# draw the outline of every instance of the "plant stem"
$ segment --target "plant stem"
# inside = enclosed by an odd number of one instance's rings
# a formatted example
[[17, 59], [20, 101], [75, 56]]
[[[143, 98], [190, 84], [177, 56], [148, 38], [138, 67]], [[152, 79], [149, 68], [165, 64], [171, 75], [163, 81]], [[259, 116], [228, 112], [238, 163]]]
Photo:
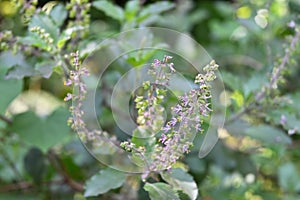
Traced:
[[60, 175], [64, 178], [64, 182], [70, 186], [73, 189], [80, 192], [83, 192], [84, 188], [82, 184], [78, 182], [77, 182], [70, 177], [66, 171], [66, 170], [61, 160], [58, 156], [54, 151], [50, 149], [47, 155], [48, 159], [52, 165]]
[[285, 52], [285, 54], [280, 64], [275, 70], [272, 74], [270, 82], [267, 86], [267, 88], [264, 88], [260, 91], [259, 91], [255, 97], [255, 101], [251, 103], [247, 106], [242, 109], [241, 111], [234, 115], [224, 123], [227, 125], [235, 121], [241, 117], [245, 114], [246, 114], [254, 108], [255, 108], [255, 105], [261, 102], [266, 96], [267, 89], [270, 90], [271, 90], [276, 87], [276, 83], [278, 80], [282, 71], [285, 67], [289, 60], [292, 50], [294, 50], [297, 42], [298, 42], [300, 35], [300, 31], [296, 30], [296, 33], [294, 37], [293, 37], [288, 49]]

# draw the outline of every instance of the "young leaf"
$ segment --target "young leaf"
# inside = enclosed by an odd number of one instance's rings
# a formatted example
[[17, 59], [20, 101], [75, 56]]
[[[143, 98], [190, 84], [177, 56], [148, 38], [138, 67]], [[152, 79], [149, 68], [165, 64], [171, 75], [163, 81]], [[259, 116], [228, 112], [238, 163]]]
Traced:
[[35, 66], [36, 69], [40, 74], [41, 75], [45, 78], [49, 78], [51, 76], [53, 69], [56, 65], [57, 64], [53, 61], [42, 61], [44, 62], [37, 63]]
[[135, 17], [140, 8], [140, 2], [137, 0], [131, 0], [126, 3], [125, 10], [125, 17], [127, 21], [132, 21]]
[[0, 92], [1, 96], [0, 101], [0, 114], [3, 114], [10, 103], [22, 90], [23, 85], [23, 81], [21, 80], [12, 79], [8, 80], [5, 77], [6, 70], [1, 65], [0, 68]]
[[[27, 76], [31, 76], [35, 74], [34, 70], [31, 66], [27, 61], [22, 53], [13, 54], [11, 51], [6, 51], [8, 52], [3, 52], [0, 57], [0, 63], [2, 70], [4, 70], [6, 71], [6, 75], [3, 79], [21, 79]], [[1, 72], [3, 73], [5, 73], [4, 71]]]
[[60, 27], [63, 23], [67, 17], [67, 13], [68, 14], [66, 9], [64, 5], [63, 4], [59, 4], [57, 5], [51, 10], [50, 15], [55, 23], [56, 25]]
[[102, 1], [94, 1], [92, 5], [96, 8], [102, 11], [108, 16], [113, 18], [114, 19], [119, 20], [117, 21], [122, 22], [124, 19], [124, 12], [122, 8], [116, 5], [111, 3], [111, 2], [104, 0], [100, 0]]
[[150, 184], [152, 183], [147, 183], [144, 185], [144, 189], [148, 192], [149, 192], [149, 197], [150, 195], [151, 200], [163, 200], [161, 199], [169, 200], [170, 199], [174, 200], [178, 200], [180, 199], [178, 193], [171, 188], [172, 187], [164, 183], [158, 182], [160, 183], [156, 183]]
[[49, 47], [45, 41], [46, 40], [41, 39], [37, 34], [33, 33], [30, 33], [26, 36], [18, 38], [18, 42], [23, 44], [26, 45], [27, 45], [40, 48], [40, 49], [48, 51]]
[[67, 41], [71, 39], [72, 34], [80, 30], [82, 30], [86, 28], [82, 26], [75, 26], [73, 27], [68, 28], [63, 31], [58, 39], [57, 46], [58, 49], [60, 49], [64, 46]]
[[161, 13], [171, 9], [174, 8], [175, 4], [172, 3], [167, 1], [161, 1], [148, 5], [150, 6], [145, 7], [138, 16], [137, 21], [140, 22], [144, 21], [146, 19], [151, 16], [157, 15]]
[[173, 186], [173, 188], [177, 190], [181, 190], [189, 196], [191, 200], [195, 200], [197, 198], [198, 194], [198, 189], [197, 185], [193, 179], [193, 177], [189, 174], [183, 170], [179, 168], [174, 168], [176, 169], [173, 169], [169, 172], [162, 172], [161, 174], [163, 179], [172, 186]]
[[86, 189], [84, 195], [86, 197], [96, 196], [100, 194], [103, 194], [107, 192], [112, 189], [115, 189], [121, 186], [125, 182], [126, 176], [124, 173], [110, 168], [105, 168], [107, 169], [102, 170], [95, 175], [90, 178], [86, 183]]

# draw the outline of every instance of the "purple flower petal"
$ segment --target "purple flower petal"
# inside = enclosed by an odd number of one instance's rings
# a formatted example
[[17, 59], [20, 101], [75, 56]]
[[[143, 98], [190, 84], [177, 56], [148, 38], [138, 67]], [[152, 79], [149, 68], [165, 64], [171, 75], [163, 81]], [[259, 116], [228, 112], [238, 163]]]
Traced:
[[287, 121], [286, 117], [283, 115], [281, 115], [280, 122], [281, 125], [285, 125]]
[[168, 139], [166, 135], [164, 134], [162, 134], [160, 139], [159, 140], [160, 142], [164, 144], [167, 139]]
[[297, 25], [296, 24], [293, 20], [288, 23], [288, 27], [293, 28]]
[[177, 104], [176, 107], [173, 108], [174, 111], [177, 115], [181, 110], [182, 112], [182, 107], [181, 106]]
[[171, 127], [167, 124], [166, 126], [161, 129], [165, 132], [165, 133], [169, 131], [170, 129], [171, 131]]
[[65, 96], [64, 101], [70, 101], [68, 100], [72, 99], [72, 94], [68, 93], [66, 97]]
[[68, 79], [64, 82], [65, 87], [66, 86], [70, 86], [72, 84], [72, 80]]
[[177, 122], [177, 120], [174, 116], [170, 122], [170, 125], [173, 126], [175, 126]]
[[151, 64], [155, 67], [156, 67], [160, 65], [161, 63], [161, 61], [157, 59], [154, 59], [154, 62]]

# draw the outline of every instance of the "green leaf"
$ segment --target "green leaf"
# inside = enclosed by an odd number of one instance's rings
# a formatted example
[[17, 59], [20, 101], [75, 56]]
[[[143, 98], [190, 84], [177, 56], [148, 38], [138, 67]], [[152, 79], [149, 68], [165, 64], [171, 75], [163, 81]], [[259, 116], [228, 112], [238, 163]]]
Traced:
[[60, 49], [64, 46], [67, 41], [71, 39], [72, 35], [73, 34], [78, 31], [81, 30], [85, 29], [85, 27], [81, 26], [73, 26], [75, 27], [71, 27], [64, 30], [61, 34], [58, 40], [57, 45], [58, 49]]
[[146, 19], [151, 16], [157, 15], [161, 13], [169, 10], [175, 7], [175, 4], [167, 1], [161, 1], [159, 2], [153, 3], [145, 7], [141, 12], [138, 17], [137, 21], [140, 22], [144, 21]]
[[243, 91], [244, 95], [246, 98], [252, 93], [253, 93], [259, 89], [264, 85], [266, 79], [263, 73], [258, 73], [260, 74], [255, 74], [247, 81], [243, 84]]
[[5, 69], [1, 64], [0, 69], [0, 92], [1, 96], [0, 101], [0, 114], [4, 114], [4, 113], [6, 110], [11, 101], [22, 91], [23, 86], [23, 82], [22, 80], [10, 79], [8, 81], [5, 77], [6, 70]]
[[25, 169], [30, 175], [36, 183], [40, 183], [42, 180], [46, 167], [45, 158], [43, 153], [40, 149], [36, 148], [31, 148], [24, 158], [24, 167]]
[[161, 199], [168, 200], [178, 200], [180, 199], [177, 192], [172, 189], [171, 186], [164, 183], [158, 182], [160, 183], [156, 183], [150, 184], [152, 183], [147, 183], [144, 185], [144, 189], [148, 192], [151, 200], [163, 200]]
[[242, 92], [240, 92], [236, 90], [237, 91], [233, 91], [235, 92], [231, 94], [231, 98], [235, 101], [238, 107], [240, 107], [244, 105], [244, 98], [242, 94], [240, 93]]
[[14, 117], [13, 122], [10, 126], [9, 129], [14, 132], [17, 133], [22, 140], [33, 146], [35, 146], [41, 149], [45, 152], [51, 147], [56, 144], [60, 143], [67, 137], [70, 130], [66, 122], [69, 116], [68, 110], [64, 108], [59, 108], [52, 113], [49, 117], [45, 118], [41, 118], [31, 111], [24, 113], [18, 115]]
[[53, 20], [54, 21], [56, 25], [60, 27], [63, 23], [67, 17], [67, 13], [68, 14], [66, 9], [64, 5], [63, 4], [59, 4], [57, 5], [51, 10], [50, 15]]
[[169, 172], [162, 172], [161, 174], [163, 179], [172, 186], [173, 186], [174, 189], [183, 191], [185, 193], [189, 196], [191, 200], [195, 200], [197, 198], [198, 194], [198, 189], [197, 185], [193, 179], [193, 177], [185, 171], [184, 170], [179, 168], [174, 168], [176, 169], [173, 169]]
[[35, 27], [37, 26], [45, 30], [45, 32], [50, 34], [50, 37], [55, 41], [53, 42], [57, 42], [57, 41], [59, 34], [59, 27], [55, 24], [54, 20], [44, 13], [37, 13], [39, 14], [35, 14], [31, 20], [30, 25], [29, 23], [29, 28]]
[[225, 85], [229, 87], [230, 89], [235, 90], [241, 91], [243, 89], [241, 88], [242, 82], [239, 78], [239, 77], [232, 74], [228, 72], [223, 71], [221, 75], [222, 75], [223, 83], [224, 81]]
[[[266, 119], [277, 125], [282, 125], [285, 130], [296, 129], [296, 132], [300, 133], [298, 129], [300, 123], [300, 119], [298, 119], [295, 113], [292, 113], [288, 112], [286, 108], [284, 109], [279, 109], [273, 110], [268, 113], [267, 112], [267, 117]], [[286, 121], [283, 125], [281, 122], [281, 117], [285, 117], [286, 119]]]
[[84, 195], [86, 197], [96, 196], [100, 194], [103, 194], [107, 192], [112, 189], [115, 189], [121, 186], [122, 186], [125, 181], [126, 177], [124, 173], [110, 168], [105, 168], [107, 169], [102, 170], [95, 175], [90, 178], [86, 183], [86, 189]]
[[287, 136], [284, 132], [279, 129], [275, 128], [271, 126], [265, 125], [258, 125], [260, 126], [250, 127], [245, 130], [245, 134], [253, 138], [261, 141], [268, 144], [277, 143], [286, 144], [290, 144], [291, 142], [291, 138]]
[[126, 3], [125, 10], [125, 16], [126, 20], [130, 22], [131, 21], [135, 18], [136, 15], [140, 8], [140, 4], [139, 0], [131, 0]]
[[6, 74], [5, 79], [22, 79], [27, 76], [31, 76], [35, 74], [34, 70], [31, 66], [25, 59], [23, 54], [21, 53], [14, 54], [10, 51], [6, 51], [8, 52], [3, 52], [0, 57], [0, 63], [2, 70], [4, 70], [1, 74], [3, 74], [5, 70], [6, 71]]
[[124, 20], [124, 12], [122, 8], [110, 2], [105, 0], [100, 0], [102, 1], [94, 1], [92, 5], [96, 8], [102, 11], [108, 16], [121, 22]]
[[39, 74], [45, 78], [49, 78], [51, 76], [53, 69], [56, 65], [56, 62], [52, 61], [42, 61], [44, 62], [37, 63], [35, 66], [36, 70], [40, 73]]
[[300, 103], [299, 105], [300, 99], [300, 92], [298, 92], [296, 93], [290, 94], [290, 97], [293, 102], [290, 106], [291, 106], [294, 112], [299, 113], [300, 113]]
[[22, 44], [31, 46], [40, 48], [40, 49], [48, 51], [49, 49], [49, 47], [45, 41], [46, 40], [41, 39], [36, 33], [29, 33], [28, 35], [24, 37], [18, 38], [18, 42], [22, 43]]
[[287, 192], [300, 192], [300, 175], [298, 170], [294, 164], [292, 163], [287, 163], [283, 165], [278, 169], [278, 172], [279, 184], [282, 189]]
[[27, 65], [15, 65], [10, 68], [7, 72], [6, 77], [6, 79], [23, 79], [25, 77], [34, 76], [36, 74], [33, 68], [32, 69], [29, 65], [25, 64]]

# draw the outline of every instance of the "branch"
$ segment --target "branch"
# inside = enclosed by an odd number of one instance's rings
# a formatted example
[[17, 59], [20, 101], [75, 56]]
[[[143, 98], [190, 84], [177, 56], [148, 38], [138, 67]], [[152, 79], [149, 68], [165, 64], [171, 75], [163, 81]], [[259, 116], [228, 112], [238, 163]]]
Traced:
[[294, 37], [293, 37], [288, 49], [285, 52], [285, 54], [280, 65], [276, 68], [272, 74], [270, 82], [267, 86], [267, 88], [263, 88], [260, 92], [259, 91], [255, 97], [255, 101], [251, 103], [235, 115], [225, 122], [225, 124], [229, 124], [240, 118], [242, 116], [250, 111], [254, 108], [256, 104], [261, 102], [265, 97], [267, 92], [267, 89], [270, 90], [274, 89], [276, 86], [278, 80], [282, 71], [285, 67], [289, 60], [292, 50], [294, 50], [297, 42], [298, 42], [300, 35], [300, 31], [296, 30], [296, 33]]
[[[26, 190], [32, 188], [34, 188], [36, 185], [34, 183], [26, 181], [23, 181], [19, 182], [11, 184], [5, 185], [6, 186], [1, 186], [0, 191], [0, 193], [8, 192], [18, 190]], [[40, 184], [45, 185], [54, 184], [58, 185], [56, 184], [60, 184], [63, 182], [60, 180], [53, 180], [55, 181], [44, 182]]]
[[64, 182], [70, 186], [73, 189], [80, 192], [83, 192], [84, 190], [83, 184], [77, 182], [70, 177], [66, 171], [66, 170], [62, 162], [58, 156], [54, 151], [50, 149], [48, 152], [47, 156], [50, 162], [57, 172], [64, 178]]

